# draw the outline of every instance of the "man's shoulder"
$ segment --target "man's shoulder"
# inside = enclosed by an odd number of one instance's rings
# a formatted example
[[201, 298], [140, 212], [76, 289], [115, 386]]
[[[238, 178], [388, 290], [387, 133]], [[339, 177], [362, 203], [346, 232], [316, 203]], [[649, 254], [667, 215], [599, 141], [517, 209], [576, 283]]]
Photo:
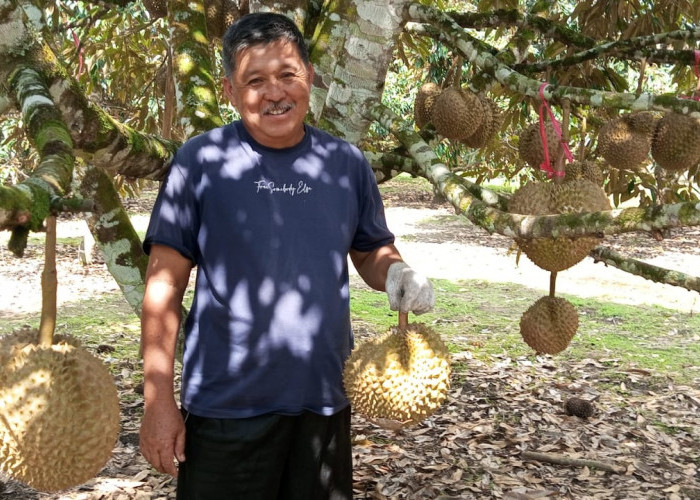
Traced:
[[311, 132], [312, 137], [314, 141], [323, 146], [332, 146], [333, 149], [347, 154], [348, 153], [355, 156], [362, 155], [358, 147], [351, 143], [326, 131], [310, 125], [306, 125]]
[[229, 123], [224, 125], [204, 132], [189, 138], [181, 145], [180, 149], [198, 149], [204, 146], [215, 144], [222, 144], [232, 137], [238, 135], [235, 123]]

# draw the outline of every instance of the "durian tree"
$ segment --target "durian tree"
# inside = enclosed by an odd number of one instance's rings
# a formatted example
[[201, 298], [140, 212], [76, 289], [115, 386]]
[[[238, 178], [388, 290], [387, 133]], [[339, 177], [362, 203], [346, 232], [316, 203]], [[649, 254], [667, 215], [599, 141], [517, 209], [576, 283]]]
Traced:
[[[578, 2], [529, 1], [289, 0], [128, 1], [76, 1], [0, 0], [0, 102], [2, 145], [0, 152], [0, 230], [11, 231], [10, 250], [21, 257], [30, 231], [41, 231], [47, 216], [65, 211], [83, 212], [111, 272], [135, 312], [140, 311], [146, 260], [138, 237], [122, 205], [120, 192], [137, 192], [143, 182], [163, 180], [175, 149], [188, 137], [224, 123], [233, 116], [220, 94], [219, 40], [228, 23], [247, 12], [274, 9], [295, 19], [309, 41], [316, 76], [308, 122], [361, 146], [381, 183], [403, 172], [426, 178], [462, 215], [485, 230], [528, 241], [534, 238], [595, 237], [633, 231], [662, 234], [667, 229], [700, 224], [698, 158], [688, 151], [699, 143], [696, 124], [700, 114], [697, 96], [700, 5], [696, 2], [586, 0]], [[494, 178], [517, 184], [549, 176], [556, 185], [572, 172], [574, 159], [596, 163], [598, 181], [614, 204], [559, 213], [521, 214], [509, 209], [509, 197], [483, 187]], [[619, 119], [624, 134], [642, 133], [644, 120], [624, 118], [645, 111], [654, 119], [641, 141], [649, 150], [635, 166], [611, 164], [598, 132]], [[602, 244], [590, 251], [600, 260], [648, 278], [700, 291], [700, 280], [688, 274], [664, 270], [614, 254]], [[660, 123], [671, 114], [689, 122], [682, 140], [656, 155], [651, 139], [666, 134]], [[548, 144], [556, 147], [534, 166], [518, 153], [526, 143], [542, 143], [552, 125], [557, 124]], [[529, 140], [522, 133], [542, 115], [542, 124]], [[418, 111], [418, 102], [433, 102], [441, 112]], [[452, 102], [437, 103], [450, 90]], [[637, 204], [617, 209], [620, 203], [632, 200]]]

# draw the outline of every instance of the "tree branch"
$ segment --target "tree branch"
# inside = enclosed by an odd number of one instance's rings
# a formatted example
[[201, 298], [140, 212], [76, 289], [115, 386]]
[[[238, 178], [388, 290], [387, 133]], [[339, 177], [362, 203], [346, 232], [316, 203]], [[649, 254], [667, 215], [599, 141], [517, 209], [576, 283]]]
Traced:
[[92, 166], [87, 169], [80, 185], [80, 193], [86, 199], [93, 200], [94, 206], [86, 219], [91, 232], [102, 251], [107, 269], [114, 278], [132, 309], [140, 316], [145, 286], [145, 279], [148, 257], [143, 250], [140, 239], [125, 210], [111, 178], [104, 170]]
[[209, 52], [209, 41], [205, 35], [207, 31], [205, 13], [199, 2], [190, 2], [183, 0], [171, 0], [168, 4], [168, 15], [173, 61], [173, 71], [177, 100], [177, 120], [187, 137], [224, 125], [220, 114], [215, 81], [213, 75], [212, 58]]
[[[491, 54], [479, 49], [479, 45], [469, 36], [453, 20], [438, 9], [412, 3], [408, 9], [408, 17], [413, 21], [430, 23], [441, 32], [441, 38], [473, 64], [482, 70], [493, 75], [496, 80], [513, 91], [525, 96], [540, 99], [540, 87], [542, 82], [522, 75], [501, 62]], [[644, 93], [638, 96], [634, 94], [603, 91], [591, 89], [549, 84], [544, 90], [544, 100], [558, 103], [567, 98], [574, 104], [619, 109], [672, 111], [700, 118], [700, 102], [668, 96], [660, 96], [648, 93]], [[689, 38], [696, 39], [700, 38], [700, 28], [686, 32]], [[668, 34], [656, 35], [661, 41]]]
[[[645, 48], [652, 45], [662, 44], [666, 45], [673, 41], [682, 40], [695, 40], [700, 38], [700, 30], [677, 30], [677, 31], [613, 41], [595, 46], [583, 51], [565, 57], [532, 63], [515, 64], [512, 69], [519, 72], [533, 73], [563, 67], [576, 65], [582, 62], [600, 57], [613, 55], [619, 58], [623, 57], [627, 59], [631, 56], [635, 59], [641, 58]], [[694, 63], [694, 50], [682, 50], [677, 52], [677, 62], [693, 67]]]
[[[50, 212], [51, 199], [64, 196], [70, 189], [73, 171], [74, 160], [70, 135], [50, 97], [42, 75], [34, 69], [25, 66], [20, 68], [12, 74], [9, 80], [10, 90], [16, 97], [20, 107], [29, 138], [39, 153], [39, 163], [28, 179], [15, 186], [0, 188], [0, 230], [24, 225], [31, 230], [38, 230]], [[10, 246], [14, 253], [21, 256], [25, 245], [17, 245], [23, 240], [17, 240]]]
[[677, 271], [666, 269], [634, 259], [626, 257], [609, 248], [598, 246], [590, 254], [596, 263], [601, 262], [627, 272], [655, 282], [667, 284], [684, 288], [691, 291], [700, 292], [700, 278]]
[[471, 221], [491, 233], [495, 232], [506, 236], [522, 238], [547, 237], [571, 237], [589, 235], [599, 236], [639, 231], [647, 231], [676, 227], [700, 225], [700, 203], [690, 202], [641, 208], [637, 207], [589, 213], [571, 213], [540, 216], [513, 214], [507, 212], [508, 199], [472, 183], [450, 171], [437, 157], [433, 151], [412, 128], [385, 106], [378, 105], [368, 111], [368, 118], [374, 119], [393, 134], [408, 150], [425, 177], [443, 194], [454, 207]]
[[364, 155], [371, 165], [377, 179], [377, 183], [385, 182], [395, 177], [401, 172], [405, 172], [415, 176], [423, 176], [423, 172], [413, 159], [394, 153], [369, 152], [365, 151]]
[[496, 233], [515, 238], [570, 237], [589, 235], [600, 236], [640, 231], [648, 231], [679, 227], [700, 225], [700, 203], [690, 202], [666, 205], [660, 205], [646, 208], [636, 207], [606, 211], [585, 213], [572, 213], [538, 216], [513, 214], [498, 210], [475, 199], [465, 212], [466, 217], [490, 233]]
[[570, 47], [591, 48], [595, 46], [596, 41], [583, 35], [577, 31], [540, 16], [531, 14], [524, 16], [518, 10], [510, 9], [501, 9], [490, 12], [480, 13], [468, 13], [446, 12], [460, 27], [477, 29], [506, 27], [516, 27], [521, 31], [537, 31], [543, 35]]
[[507, 205], [507, 198], [473, 183], [451, 172], [445, 164], [441, 162], [429, 145], [425, 143], [419, 134], [413, 130], [412, 125], [406, 123], [391, 110], [382, 104], [378, 104], [367, 111], [367, 118], [375, 120], [392, 133], [404, 146], [422, 171], [421, 175], [427, 178], [450, 202], [459, 212], [466, 211], [475, 198], [481, 201], [484, 206], [497, 206], [505, 209]]

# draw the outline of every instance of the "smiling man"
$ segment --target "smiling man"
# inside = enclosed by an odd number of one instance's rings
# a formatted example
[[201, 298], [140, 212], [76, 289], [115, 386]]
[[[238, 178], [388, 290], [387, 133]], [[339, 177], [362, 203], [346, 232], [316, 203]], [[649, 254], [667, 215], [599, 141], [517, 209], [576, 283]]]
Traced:
[[[229, 28], [223, 40], [224, 92], [242, 116], [240, 120], [188, 140], [178, 151], [154, 207], [144, 244], [149, 260], [142, 316], [142, 340], [145, 406], [140, 443], [143, 456], [159, 471], [176, 475], [178, 500], [352, 499], [352, 465], [350, 443], [350, 407], [342, 385], [342, 368], [353, 346], [349, 302], [348, 257], [369, 286], [387, 293], [391, 309], [422, 314], [434, 306], [432, 285], [403, 262], [386, 223], [381, 198], [370, 166], [357, 148], [303, 122], [309, 107], [313, 71], [302, 35], [290, 19], [274, 13], [244, 15]], [[175, 400], [174, 357], [182, 300], [192, 270], [197, 267], [193, 305], [186, 320], [180, 403]]]

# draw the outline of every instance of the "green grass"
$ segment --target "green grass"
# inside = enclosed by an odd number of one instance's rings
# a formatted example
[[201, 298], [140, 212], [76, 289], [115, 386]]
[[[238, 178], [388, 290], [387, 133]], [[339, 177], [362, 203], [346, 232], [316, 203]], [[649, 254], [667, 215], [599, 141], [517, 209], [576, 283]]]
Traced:
[[[700, 330], [700, 317], [658, 307], [646, 306], [640, 307], [560, 295], [571, 301], [579, 311], [579, 329], [571, 344], [560, 354], [553, 356], [553, 360], [574, 361], [589, 358], [601, 360], [612, 370], [622, 370], [632, 368], [649, 371], [661, 377], [671, 377], [679, 383], [687, 383], [699, 377], [700, 344], [696, 335]], [[411, 317], [410, 321], [425, 323], [441, 333], [451, 351], [469, 350], [476, 359], [488, 360], [501, 354], [512, 358], [534, 356], [534, 352], [520, 337], [519, 322], [521, 314], [543, 294], [539, 291], [513, 284], [491, 283], [477, 280], [452, 282], [444, 280], [435, 280], [436, 308], [428, 314]], [[351, 300], [353, 320], [376, 332], [383, 332], [396, 323], [396, 313], [388, 311], [388, 303], [384, 294], [360, 288], [353, 291]]]
[[[687, 383], [699, 377], [700, 343], [697, 336], [700, 331], [700, 317], [658, 307], [647, 306], [639, 307], [562, 295], [575, 305], [579, 313], [579, 330], [566, 351], [552, 357], [554, 361], [573, 361], [592, 358], [614, 371], [635, 368], [649, 371], [660, 377], [670, 377], [679, 383]], [[498, 355], [513, 358], [534, 356], [533, 350], [522, 340], [519, 330], [520, 315], [541, 296], [541, 292], [523, 286], [474, 280], [453, 282], [445, 280], [434, 280], [436, 307], [429, 313], [411, 317], [409, 321], [425, 323], [440, 333], [453, 353], [468, 350], [475, 358], [487, 361]], [[72, 334], [90, 348], [108, 344], [116, 348], [109, 356], [121, 359], [138, 360], [139, 320], [119, 293], [110, 293], [84, 301], [64, 305], [59, 310], [56, 333]], [[380, 334], [396, 324], [397, 314], [389, 309], [385, 294], [371, 290], [359, 283], [359, 278], [353, 277], [351, 304], [353, 324]], [[0, 336], [27, 325], [38, 328], [39, 314], [5, 317], [0, 324]], [[618, 386], [620, 382], [612, 373], [608, 381], [611, 387]], [[188, 305], [191, 300], [191, 290], [184, 299]]]
[[[115, 349], [109, 351], [109, 357], [115, 361], [114, 366], [118, 365], [120, 361], [130, 360], [135, 361], [139, 359], [140, 321], [120, 293], [113, 292], [86, 300], [63, 305], [58, 310], [55, 334], [74, 335], [88, 350], [97, 351], [99, 346], [110, 346]], [[40, 314], [27, 314], [4, 319], [0, 324], [0, 336], [24, 327], [39, 328]]]

